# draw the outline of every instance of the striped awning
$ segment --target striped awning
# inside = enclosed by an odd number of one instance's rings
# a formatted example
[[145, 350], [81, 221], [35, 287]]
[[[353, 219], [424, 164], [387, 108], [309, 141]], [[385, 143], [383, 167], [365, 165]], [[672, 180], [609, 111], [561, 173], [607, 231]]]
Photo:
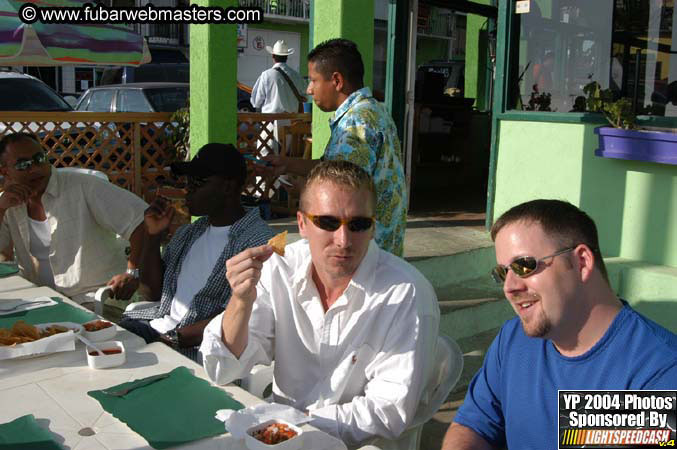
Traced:
[[19, 7], [28, 2], [38, 7], [76, 7], [93, 2], [85, 0], [0, 0], [0, 66], [18, 66], [99, 65], [137, 66], [150, 61], [150, 53], [143, 37], [124, 25], [45, 24], [38, 22], [28, 25], [23, 23], [18, 16]]

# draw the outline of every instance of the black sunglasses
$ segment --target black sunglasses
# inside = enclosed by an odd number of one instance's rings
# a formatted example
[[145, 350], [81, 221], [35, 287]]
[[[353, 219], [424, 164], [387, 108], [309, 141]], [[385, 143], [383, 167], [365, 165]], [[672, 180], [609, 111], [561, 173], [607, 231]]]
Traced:
[[29, 159], [23, 159], [17, 162], [14, 166], [15, 169], [19, 171], [25, 171], [29, 170], [31, 166], [35, 164], [39, 165], [44, 164], [47, 160], [47, 154], [43, 151], [36, 153]]
[[188, 176], [187, 179], [187, 187], [193, 188], [194, 189], [198, 189], [205, 185], [209, 181], [207, 177], [202, 177]]
[[347, 219], [341, 219], [333, 216], [325, 215], [314, 215], [303, 212], [306, 217], [312, 221], [314, 225], [323, 230], [332, 232], [338, 230], [341, 225], [347, 225], [348, 229], [353, 232], [363, 232], [369, 230], [374, 223], [374, 218], [368, 217], [355, 217]]
[[506, 266], [498, 265], [493, 268], [491, 272], [491, 275], [495, 282], [499, 284], [503, 284], [507, 276], [507, 271], [512, 270], [519, 278], [525, 278], [533, 274], [538, 268], [541, 263], [545, 260], [574, 250], [577, 246], [562, 249], [553, 254], [537, 259], [535, 257], [529, 256], [519, 257]]

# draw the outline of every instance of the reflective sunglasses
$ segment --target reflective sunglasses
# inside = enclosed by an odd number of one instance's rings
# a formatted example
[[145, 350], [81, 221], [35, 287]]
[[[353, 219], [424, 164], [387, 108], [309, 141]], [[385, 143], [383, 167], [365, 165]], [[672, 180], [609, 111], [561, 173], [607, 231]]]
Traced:
[[314, 225], [323, 230], [333, 232], [339, 229], [341, 225], [347, 225], [348, 229], [353, 232], [363, 232], [368, 230], [374, 225], [374, 218], [370, 217], [355, 217], [347, 219], [341, 219], [333, 216], [325, 215], [314, 215], [303, 212], [306, 217], [312, 221]]
[[19, 171], [26, 171], [30, 169], [34, 164], [40, 165], [44, 164], [47, 160], [47, 154], [43, 151], [36, 153], [29, 159], [24, 159], [17, 162], [14, 166], [15, 169]]
[[503, 284], [507, 276], [508, 269], [512, 270], [514, 274], [521, 278], [526, 278], [534, 273], [542, 262], [548, 259], [574, 250], [578, 246], [573, 246], [558, 251], [553, 254], [537, 259], [531, 256], [525, 256], [516, 259], [506, 266], [497, 265], [491, 270], [491, 275], [495, 282], [499, 284]]

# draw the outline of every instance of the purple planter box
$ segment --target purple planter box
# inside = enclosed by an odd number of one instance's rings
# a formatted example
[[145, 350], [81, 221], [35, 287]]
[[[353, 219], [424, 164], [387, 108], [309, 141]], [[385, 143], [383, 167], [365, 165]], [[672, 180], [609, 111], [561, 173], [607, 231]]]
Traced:
[[677, 165], [677, 134], [668, 132], [627, 130], [605, 126], [594, 129], [595, 133], [599, 135], [599, 148], [595, 151], [595, 155], [600, 157], [653, 162]]

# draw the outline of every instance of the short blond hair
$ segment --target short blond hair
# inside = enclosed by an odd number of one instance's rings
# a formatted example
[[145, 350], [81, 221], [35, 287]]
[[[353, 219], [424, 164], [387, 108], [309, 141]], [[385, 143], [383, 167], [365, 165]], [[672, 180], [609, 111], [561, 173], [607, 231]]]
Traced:
[[307, 210], [307, 193], [312, 185], [317, 182], [330, 182], [334, 184], [352, 189], [356, 192], [365, 189], [370, 195], [372, 209], [376, 207], [376, 194], [374, 184], [370, 175], [363, 169], [359, 166], [351, 162], [343, 160], [332, 160], [330, 161], [324, 161], [314, 167], [309, 174], [306, 179], [300, 195], [300, 208], [303, 212]]

